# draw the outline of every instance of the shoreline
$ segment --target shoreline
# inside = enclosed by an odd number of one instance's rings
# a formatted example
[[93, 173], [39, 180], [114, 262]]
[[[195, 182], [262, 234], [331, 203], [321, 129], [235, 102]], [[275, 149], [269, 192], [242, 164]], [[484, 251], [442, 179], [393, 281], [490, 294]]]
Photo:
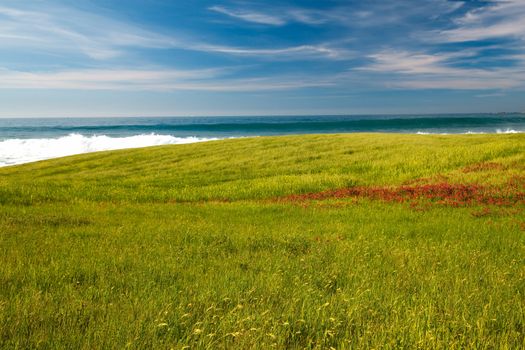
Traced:
[[149, 134], [141, 134], [123, 137], [112, 137], [105, 135], [95, 135], [89, 136], [77, 134], [71, 134], [54, 138], [18, 139], [8, 139], [0, 141], [0, 168], [7, 167], [72, 156], [99, 152], [154, 147], [159, 146], [187, 144], [243, 138], [300, 136], [317, 135], [357, 135], [361, 134], [382, 135], [409, 135], [432, 136], [491, 135], [506, 135], [523, 134], [525, 131], [509, 130], [499, 130], [493, 133], [482, 132], [448, 133], [418, 132], [414, 133], [368, 132], [330, 133], [291, 134], [275, 135], [254, 135], [226, 138], [189, 136], [185, 137], [178, 137], [171, 135]]

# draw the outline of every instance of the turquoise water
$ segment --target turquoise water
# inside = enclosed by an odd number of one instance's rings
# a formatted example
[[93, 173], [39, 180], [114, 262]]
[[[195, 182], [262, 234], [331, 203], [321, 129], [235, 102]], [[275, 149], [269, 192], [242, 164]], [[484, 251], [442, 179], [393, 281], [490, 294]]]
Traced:
[[52, 138], [71, 134], [92, 135], [104, 135], [112, 137], [120, 137], [145, 134], [169, 135], [179, 137], [230, 137], [267, 135], [318, 133], [384, 132], [399, 133], [487, 133], [525, 131], [525, 114], [459, 114], [457, 115], [413, 115], [409, 116], [395, 115], [353, 116], [294, 116], [272, 117], [191, 117], [133, 118], [84, 118], [42, 119], [0, 119], [0, 140], [15, 138]]
[[525, 132], [525, 114], [451, 114], [446, 115], [404, 115], [346, 116], [218, 117], [173, 117], [151, 118], [98, 118], [0, 119], [0, 166], [11, 165], [88, 152], [168, 144], [177, 144], [199, 142], [217, 139], [235, 137], [296, 134], [376, 132], [399, 133], [459, 134], [466, 133], [508, 133]]

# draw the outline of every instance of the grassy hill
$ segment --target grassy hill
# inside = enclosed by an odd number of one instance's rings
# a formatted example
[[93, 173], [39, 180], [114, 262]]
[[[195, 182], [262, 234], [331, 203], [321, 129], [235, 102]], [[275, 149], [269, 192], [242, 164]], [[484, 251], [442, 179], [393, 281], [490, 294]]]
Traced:
[[0, 169], [0, 348], [234, 348], [401, 348], [519, 348], [525, 345], [525, 196], [525, 137], [521, 135], [476, 135], [450, 136], [356, 134], [249, 138], [88, 154]]

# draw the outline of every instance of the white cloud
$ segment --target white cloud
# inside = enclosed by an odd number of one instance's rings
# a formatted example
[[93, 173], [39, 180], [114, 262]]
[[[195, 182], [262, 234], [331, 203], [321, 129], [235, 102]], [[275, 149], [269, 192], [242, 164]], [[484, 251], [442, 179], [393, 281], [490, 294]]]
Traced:
[[303, 45], [280, 48], [245, 48], [215, 45], [196, 45], [192, 47], [194, 50], [243, 56], [268, 57], [275, 59], [300, 59], [325, 58], [337, 60], [340, 59], [347, 59], [351, 57], [355, 57], [355, 53], [349, 50], [333, 47], [328, 44], [310, 45]]
[[254, 10], [240, 9], [232, 9], [221, 6], [213, 6], [208, 8], [210, 10], [242, 21], [273, 26], [282, 26], [287, 24], [290, 22], [297, 22], [310, 25], [317, 25], [325, 23], [328, 20], [327, 16], [328, 12], [311, 10], [300, 8], [273, 8], [268, 12], [259, 12]]
[[454, 66], [451, 61], [455, 59], [473, 56], [475, 52], [467, 50], [462, 52], [429, 54], [405, 51], [394, 51], [390, 50], [370, 55], [371, 63], [357, 70], [381, 73], [383, 77], [382, 84], [391, 87], [397, 87], [415, 89], [445, 89], [468, 90], [483, 90], [498, 89], [521, 88], [525, 87], [525, 60], [512, 67], [503, 67], [482, 69], [478, 68], [467, 68]]
[[456, 78], [444, 76], [438, 77], [421, 77], [417, 79], [407, 79], [391, 83], [391, 87], [398, 87], [410, 89], [435, 89], [458, 90], [482, 90], [505, 89], [515, 88], [519, 86], [523, 86], [522, 81], [511, 80], [492, 75], [494, 76], [478, 77], [469, 77], [465, 76]]
[[289, 9], [289, 17], [293, 20], [300, 23], [311, 25], [320, 25], [328, 22], [328, 20], [322, 11], [315, 11], [297, 8], [298, 9]]
[[0, 46], [4, 49], [26, 49], [37, 50], [54, 54], [67, 53], [67, 54], [80, 53], [93, 59], [100, 60], [113, 58], [122, 54], [122, 50], [129, 47], [150, 48], [176, 47], [177, 42], [172, 38], [155, 33], [115, 20], [95, 14], [68, 8], [48, 8], [41, 12], [10, 7], [0, 6], [0, 14], [3, 18], [0, 24]]
[[206, 91], [248, 91], [293, 89], [317, 86], [327, 86], [331, 82], [315, 79], [310, 79], [298, 76], [261, 77], [257, 78], [232, 78], [227, 76], [231, 69], [217, 69], [189, 70], [185, 71], [168, 69], [160, 70], [100, 69], [67, 70], [48, 72], [26, 72], [0, 69], [0, 89], [63, 89], [86, 90], [149, 91], [199, 90]]
[[295, 22], [310, 25], [316, 26], [330, 22], [347, 22], [352, 13], [345, 8], [341, 8], [326, 10], [316, 10], [298, 7], [285, 7], [281, 6], [273, 7], [267, 7], [265, 12], [262, 12], [250, 9], [233, 9], [222, 6], [212, 6], [207, 9], [242, 21], [273, 26], [283, 26], [291, 22]]
[[[385, 50], [371, 54], [368, 44], [361, 53], [351, 50], [348, 35], [342, 34], [338, 40], [291, 46], [247, 47], [224, 44], [212, 44], [154, 32], [125, 21], [68, 7], [54, 7], [39, 11], [25, 7], [23, 2], [0, 7], [0, 50], [22, 49], [22, 52], [48, 52], [54, 55], [84, 55], [93, 60], [109, 60], [126, 54], [130, 48], [175, 48], [217, 54], [247, 57], [275, 62], [282, 60], [324, 60], [341, 61], [364, 57], [370, 61], [366, 66], [350, 71], [361, 79], [365, 74], [389, 76], [387, 86], [411, 88], [476, 89], [497, 89], [521, 87], [525, 84], [525, 58], [517, 54], [504, 57], [517, 62], [514, 67], [501, 68], [467, 68], [459, 66], [454, 60], [474, 61], [482, 56], [473, 49], [450, 53], [431, 53], [414, 49]], [[222, 69], [187, 70], [165, 69], [84, 69], [29, 72], [0, 69], [0, 88], [34, 89], [39, 88], [57, 89], [120, 90], [196, 90], [229, 91], [293, 89], [314, 86], [348, 86], [348, 76], [343, 78], [337, 73], [348, 68], [335, 64], [331, 75], [323, 77], [318, 71], [312, 77], [305, 72], [302, 77], [288, 75], [267, 77], [264, 72], [250, 72], [250, 76], [261, 75], [255, 78], [233, 79]], [[428, 14], [430, 7], [438, 14], [448, 14], [458, 9], [463, 3], [440, 0], [430, 0], [423, 6], [415, 8], [411, 2], [381, 2], [349, 7], [340, 7], [323, 10], [277, 6], [265, 8], [263, 12], [214, 6], [208, 9], [242, 21], [274, 26], [283, 26], [291, 21], [315, 26], [321, 24], [356, 27], [378, 26]], [[497, 36], [525, 37], [525, 1], [507, 0], [468, 13], [457, 21], [454, 29], [437, 32], [438, 41], [444, 42], [474, 40]], [[87, 64], [75, 57], [68, 63]], [[89, 66], [101, 66], [101, 64], [87, 61]], [[421, 42], [414, 42], [411, 47], [421, 47]], [[357, 45], [364, 39], [356, 38]], [[109, 68], [111, 61], [103, 66]], [[66, 62], [61, 56], [60, 63]]]
[[213, 6], [208, 9], [213, 11], [238, 19], [248, 22], [277, 26], [281, 26], [286, 24], [286, 20], [278, 16], [270, 15], [257, 12], [253, 11], [237, 10], [231, 10], [221, 6]]
[[450, 68], [441, 64], [451, 58], [451, 54], [440, 55], [436, 54], [434, 55], [422, 53], [416, 53], [405, 51], [393, 51], [389, 50], [370, 55], [369, 56], [373, 63], [365, 67], [359, 68], [363, 70], [407, 74], [437, 74], [450, 73]]
[[[429, 53], [429, 49], [418, 51], [412, 49], [386, 50], [369, 55], [370, 62], [359, 70], [377, 73], [376, 77], [382, 76], [382, 85], [389, 87], [415, 89], [490, 90], [495, 89], [525, 89], [525, 56], [519, 53], [525, 49], [518, 41], [513, 45], [497, 45], [458, 49], [453, 52], [437, 52]], [[415, 37], [423, 40], [426, 45], [433, 44], [452, 43], [500, 38], [525, 39], [525, 0], [507, 0], [488, 3], [483, 7], [468, 12], [454, 22], [455, 28], [446, 30], [418, 33]], [[482, 50], [502, 51], [497, 54], [487, 56]], [[505, 65], [497, 64], [504, 61], [511, 62]]]
[[336, 25], [346, 27], [370, 27], [383, 25], [389, 23], [403, 22], [410, 17], [420, 17], [425, 16], [430, 18], [453, 12], [463, 6], [463, 2], [459, 1], [437, 0], [427, 0], [423, 2], [418, 0], [406, 1], [371, 1], [354, 2], [350, 5], [340, 5], [322, 9], [293, 6], [266, 4], [263, 10], [255, 10], [249, 6], [235, 8], [215, 5], [207, 9], [242, 21], [275, 26], [282, 26], [292, 22], [315, 26], [326, 24]]
[[93, 69], [73, 70], [67, 70], [48, 72], [23, 72], [4, 69], [0, 71], [0, 88], [7, 89], [74, 89], [97, 90], [112, 89], [127, 90], [164, 90], [166, 85], [175, 82], [181, 82], [198, 79], [207, 79], [216, 77], [221, 71], [211, 69], [190, 71], [166, 70]]
[[438, 39], [451, 42], [477, 41], [486, 39], [507, 37], [525, 40], [525, 1], [521, 0], [502, 0], [487, 6], [473, 10], [467, 13], [461, 18], [456, 21], [457, 28], [441, 31]]
[[[343, 59], [352, 55], [349, 51], [326, 44], [318, 44], [268, 48], [242, 47], [204, 43], [199, 41], [156, 33], [125, 22], [116, 20], [100, 15], [65, 7], [55, 7], [40, 11], [0, 6], [0, 16], [4, 17], [0, 24], [0, 49], [36, 52], [73, 57], [80, 55], [99, 61], [117, 58], [126, 54], [130, 48], [147, 48], [162, 49], [175, 48], [212, 53], [279, 59]], [[278, 25], [286, 23], [277, 17], [253, 14], [242, 13], [246, 20], [269, 24]], [[294, 15], [304, 21], [314, 23], [315, 19], [303, 11], [295, 10]], [[213, 7], [218, 12], [222, 7]]]

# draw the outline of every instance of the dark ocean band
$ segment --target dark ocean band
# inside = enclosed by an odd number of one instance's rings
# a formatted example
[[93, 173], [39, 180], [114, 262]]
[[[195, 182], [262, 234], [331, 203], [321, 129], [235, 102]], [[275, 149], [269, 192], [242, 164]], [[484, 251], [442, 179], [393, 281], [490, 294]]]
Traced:
[[513, 114], [511, 115], [446, 115], [424, 116], [349, 116], [291, 117], [207, 117], [185, 118], [153, 118], [69, 119], [17, 120], [13, 119], [5, 120], [0, 119], [0, 139], [19, 138], [35, 138], [59, 136], [75, 133], [86, 135], [126, 136], [141, 134], [167, 134], [175, 136], [239, 136], [319, 133], [383, 132], [415, 133], [419, 132], [438, 133], [498, 132], [510, 130], [525, 131], [525, 114]]

